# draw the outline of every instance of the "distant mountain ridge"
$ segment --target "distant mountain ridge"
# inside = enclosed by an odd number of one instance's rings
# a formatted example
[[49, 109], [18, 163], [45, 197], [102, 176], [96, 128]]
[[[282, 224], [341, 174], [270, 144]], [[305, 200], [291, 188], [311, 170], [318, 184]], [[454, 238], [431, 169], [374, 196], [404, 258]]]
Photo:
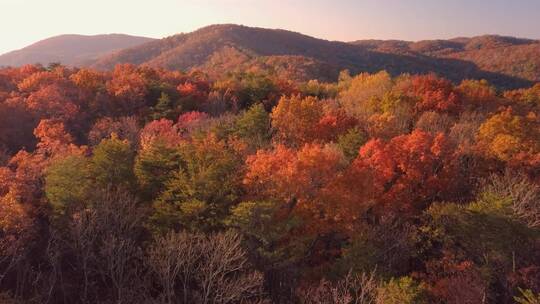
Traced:
[[184, 33], [161, 39], [142, 38], [132, 45], [121, 48], [116, 45], [98, 56], [83, 56], [85, 60], [61, 60], [62, 54], [51, 49], [50, 53], [54, 53], [62, 63], [88, 66], [99, 69], [110, 69], [120, 63], [129, 63], [176, 70], [201, 70], [213, 77], [219, 77], [225, 73], [253, 71], [263, 71], [294, 80], [335, 80], [341, 70], [348, 69], [353, 73], [370, 72], [385, 70], [395, 75], [403, 73], [424, 73], [435, 72], [456, 82], [468, 78], [485, 79], [503, 88], [512, 88], [528, 86], [535, 82], [540, 82], [540, 41], [536, 40], [499, 36], [485, 36], [413, 42], [394, 40], [363, 40], [352, 42], [331, 41], [315, 38], [295, 32], [278, 29], [269, 29], [230, 24], [208, 26], [190, 33]]
[[492, 35], [487, 35], [469, 38], [458, 38], [447, 40], [430, 40], [414, 42], [402, 41], [390, 41], [362, 40], [351, 43], [362, 46], [374, 51], [396, 54], [406, 54], [410, 56], [427, 56], [435, 58], [452, 59], [473, 63], [481, 70], [488, 72], [501, 74], [535, 82], [540, 82], [540, 41], [536, 40], [502, 36]]
[[109, 69], [118, 63], [130, 63], [183, 70], [199, 69], [214, 75], [235, 71], [264, 70], [284, 75], [291, 78], [304, 80], [309, 79], [335, 80], [340, 70], [347, 69], [354, 73], [386, 70], [393, 74], [435, 72], [455, 81], [467, 78], [483, 78], [503, 87], [514, 87], [527, 86], [534, 82], [540, 81], [540, 41], [500, 36], [486, 36], [415, 42], [364, 40], [349, 43], [319, 39], [286, 30], [257, 28], [230, 24], [207, 26], [191, 33], [176, 35], [120, 51], [100, 58], [91, 66], [101, 69]]
[[50, 63], [57, 62], [67, 65], [75, 66], [82, 65], [89, 65], [98, 58], [111, 52], [143, 44], [155, 40], [150, 38], [126, 35], [122, 34], [108, 34], [106, 35], [94, 35], [90, 36], [84, 35], [62, 35], [49, 38], [35, 43], [22, 49], [0, 55], [0, 66], [18, 66], [26, 64], [40, 63], [45, 65]]

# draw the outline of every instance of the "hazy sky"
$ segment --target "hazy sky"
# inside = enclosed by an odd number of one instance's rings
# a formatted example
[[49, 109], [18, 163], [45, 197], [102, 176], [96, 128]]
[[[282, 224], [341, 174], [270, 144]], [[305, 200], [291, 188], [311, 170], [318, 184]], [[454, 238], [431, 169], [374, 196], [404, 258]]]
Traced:
[[540, 38], [540, 0], [0, 0], [0, 54], [11, 50], [18, 49], [36, 41], [55, 35], [71, 33], [84, 34], [122, 33], [160, 38], [181, 32], [188, 32], [206, 25], [218, 23], [233, 23], [255, 26], [287, 29], [330, 40], [385, 39], [395, 39], [416, 40], [485, 34], [498, 34], [532, 38]]

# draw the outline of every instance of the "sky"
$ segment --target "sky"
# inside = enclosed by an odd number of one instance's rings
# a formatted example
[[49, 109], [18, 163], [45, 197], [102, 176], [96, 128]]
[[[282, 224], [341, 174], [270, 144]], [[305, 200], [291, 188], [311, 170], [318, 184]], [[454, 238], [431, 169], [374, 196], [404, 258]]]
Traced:
[[363, 39], [394, 39], [411, 40], [440, 39], [487, 34], [495, 34], [540, 39], [540, 0], [0, 0], [0, 54], [23, 47], [49, 37], [62, 34], [95, 34], [118, 33], [160, 38], [183, 32], [189, 32], [210, 24], [231, 23], [270, 28], [280, 28], [300, 32], [311, 36], [332, 40], [349, 41]]

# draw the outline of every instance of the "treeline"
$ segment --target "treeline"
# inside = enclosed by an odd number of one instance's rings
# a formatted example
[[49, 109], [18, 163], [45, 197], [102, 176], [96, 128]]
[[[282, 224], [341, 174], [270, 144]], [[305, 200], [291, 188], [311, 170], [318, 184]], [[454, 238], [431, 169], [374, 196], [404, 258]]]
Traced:
[[540, 295], [540, 85], [516, 91], [500, 91], [485, 81], [467, 80], [458, 85], [433, 75], [404, 75], [394, 78], [385, 72], [352, 76], [342, 71], [338, 83], [298, 82], [257, 73], [229, 74], [211, 82], [203, 73], [184, 73], [119, 64], [111, 73], [52, 65], [0, 69], [0, 303], [11, 303], [401, 303], [539, 303]]

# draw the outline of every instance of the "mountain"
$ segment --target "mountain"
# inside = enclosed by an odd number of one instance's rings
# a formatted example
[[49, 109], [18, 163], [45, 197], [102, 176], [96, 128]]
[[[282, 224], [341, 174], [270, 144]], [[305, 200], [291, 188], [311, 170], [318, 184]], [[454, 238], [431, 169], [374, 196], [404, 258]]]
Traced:
[[332, 42], [314, 38], [290, 31], [256, 28], [234, 25], [212, 25], [188, 34], [181, 34], [147, 43], [143, 45], [131, 48], [103, 57], [94, 64], [95, 68], [109, 69], [118, 63], [133, 63], [179, 70], [202, 69], [210, 73], [221, 73], [235, 70], [272, 69], [284, 73], [291, 72], [293, 78], [301, 77], [304, 72], [308, 78], [323, 78], [336, 76], [342, 67], [348, 67], [354, 71], [358, 71], [370, 67], [366, 64], [369, 59], [370, 52], [364, 52], [361, 48], [342, 42]]
[[479, 78], [486, 79], [499, 86], [508, 88], [526, 86], [540, 80], [540, 41], [495, 36], [414, 42], [365, 40], [350, 43], [322, 40], [291, 31], [248, 27], [239, 25], [226, 24], [209, 26], [190, 33], [181, 34], [150, 42], [103, 56], [94, 63], [93, 68], [108, 69], [119, 63], [129, 63], [183, 70], [199, 69], [216, 76], [229, 72], [263, 70], [290, 78], [303, 80], [310, 79], [335, 80], [340, 70], [348, 69], [353, 73], [387, 70], [394, 75], [404, 73], [424, 73], [435, 72], [452, 80], [457, 81], [468, 78]]
[[496, 75], [513, 77], [534, 82], [540, 82], [540, 41], [493, 35], [487, 35], [471, 38], [457, 38], [449, 40], [429, 40], [416, 42], [400, 41], [388, 41], [366, 40], [353, 42], [353, 44], [364, 47], [372, 51], [396, 54], [405, 54], [416, 57], [425, 56], [437, 59], [452, 59], [471, 63], [481, 70]]
[[177, 35], [148, 43], [111, 54], [97, 60], [93, 67], [100, 69], [110, 69], [118, 63], [129, 63], [183, 70], [200, 69], [212, 75], [218, 76], [228, 72], [262, 70], [282, 75], [294, 79], [304, 80], [308, 79], [335, 80], [340, 70], [347, 69], [354, 73], [386, 70], [394, 74], [408, 72], [425, 73], [444, 70], [453, 75], [461, 75], [463, 70], [472, 68], [441, 60], [434, 60], [403, 55], [372, 51], [364, 47], [344, 42], [324, 40], [285, 30], [257, 28], [227, 24], [209, 26], [190, 33]]
[[36, 63], [47, 64], [55, 62], [61, 62], [62, 64], [74, 66], [91, 64], [94, 60], [111, 52], [122, 49], [137, 46], [155, 40], [150, 38], [141, 37], [118, 34], [110, 34], [108, 35], [96, 35], [92, 36], [78, 35], [65, 35], [57, 36], [43, 40], [17, 51], [13, 51], [0, 56], [0, 66], [17, 66]]
[[351, 73], [387, 71], [394, 75], [405, 73], [426, 73], [433, 72], [457, 82], [468, 78], [485, 79], [502, 88], [513, 88], [524, 87], [540, 81], [540, 41], [500, 36], [486, 36], [413, 42], [396, 40], [362, 40], [349, 43], [319, 39], [286, 30], [257, 28], [230, 24], [207, 26], [190, 33], [184, 33], [161, 39], [153, 39], [120, 35], [79, 36], [75, 35], [58, 36], [37, 43], [21, 50], [0, 56], [0, 65], [15, 65], [38, 62], [44, 63], [59, 62], [69, 65], [82, 65], [102, 69], [110, 69], [120, 63], [130, 63], [185, 71], [201, 70], [216, 78], [232, 72], [262, 71], [278, 75], [287, 79], [300, 80], [318, 79], [335, 81], [341, 70], [348, 69]]

